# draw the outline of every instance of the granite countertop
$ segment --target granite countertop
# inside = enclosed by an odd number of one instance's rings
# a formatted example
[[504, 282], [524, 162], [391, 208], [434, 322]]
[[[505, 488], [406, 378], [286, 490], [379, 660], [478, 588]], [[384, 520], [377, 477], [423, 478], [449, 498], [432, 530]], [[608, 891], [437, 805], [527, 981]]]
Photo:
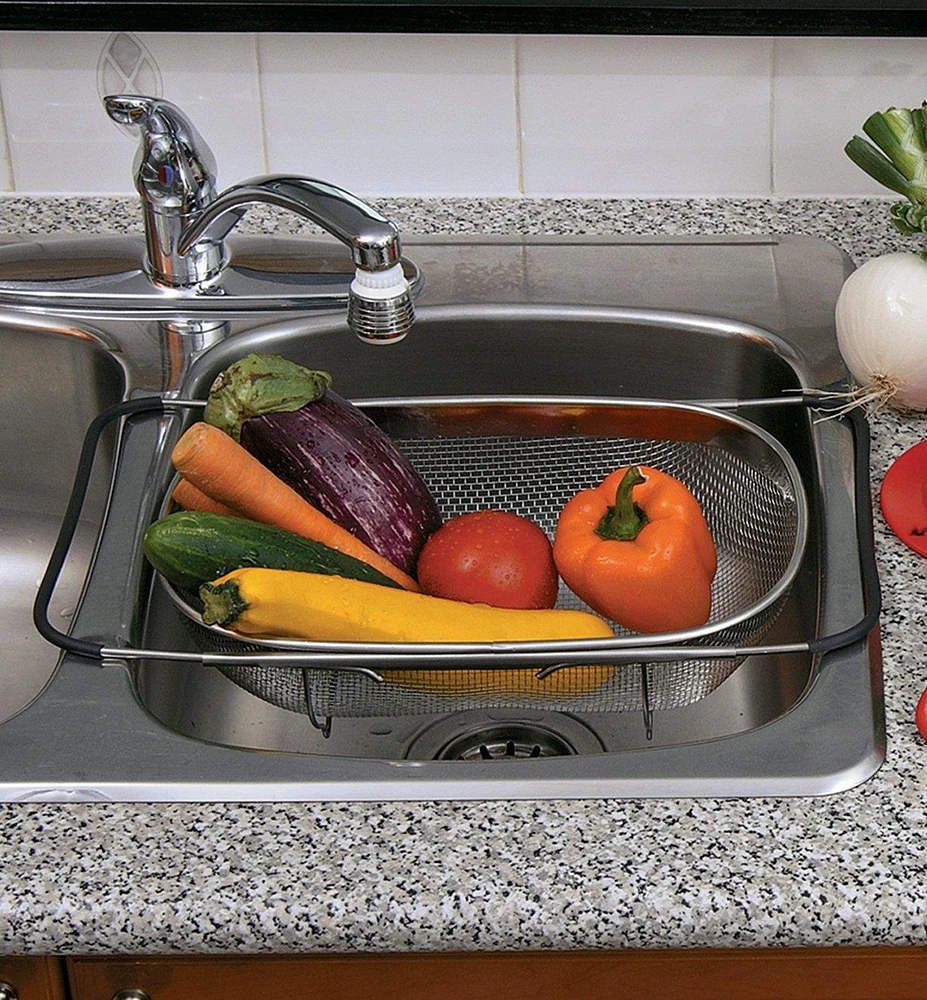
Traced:
[[[815, 798], [290, 804], [17, 804], [0, 806], [0, 953], [169, 953], [539, 949], [924, 944], [927, 902], [919, 890], [927, 859], [924, 785], [927, 747], [912, 725], [913, 708], [926, 682], [927, 565], [892, 535], [876, 512], [877, 551], [884, 592], [882, 630], [889, 757], [879, 772], [862, 786], [839, 795]], [[871, 255], [910, 246], [889, 227], [885, 200], [763, 200], [623, 201], [462, 199], [379, 203], [408, 232], [647, 233], [803, 233], [832, 239], [860, 262]], [[136, 221], [133, 200], [29, 199], [0, 199], [0, 233], [134, 228]], [[927, 436], [926, 420], [882, 413], [873, 416], [872, 482], [876, 491], [891, 459]]]

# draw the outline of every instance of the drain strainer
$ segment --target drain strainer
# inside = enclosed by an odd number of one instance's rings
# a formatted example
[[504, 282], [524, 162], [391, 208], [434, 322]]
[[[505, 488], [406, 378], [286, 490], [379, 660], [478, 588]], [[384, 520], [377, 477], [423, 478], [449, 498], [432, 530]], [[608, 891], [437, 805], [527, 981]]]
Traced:
[[498, 711], [482, 711], [476, 710], [447, 717], [427, 727], [414, 739], [406, 758], [471, 761], [534, 759], [603, 752], [603, 745], [590, 728], [571, 716], [554, 713], [536, 719], [514, 711], [511, 715]]
[[489, 728], [474, 734], [463, 734], [450, 742], [437, 755], [438, 759], [460, 760], [527, 759], [541, 757], [575, 755], [575, 749], [560, 735], [533, 725], [513, 723]]

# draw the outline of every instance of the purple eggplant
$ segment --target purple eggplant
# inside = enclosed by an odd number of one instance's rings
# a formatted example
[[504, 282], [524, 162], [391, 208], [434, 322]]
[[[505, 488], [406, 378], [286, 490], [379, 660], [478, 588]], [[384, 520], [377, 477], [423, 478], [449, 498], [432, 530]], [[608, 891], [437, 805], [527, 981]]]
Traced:
[[251, 354], [221, 373], [212, 386], [204, 418], [237, 439], [256, 458], [314, 506], [413, 577], [420, 548], [442, 522], [437, 505], [424, 482], [394, 441], [359, 409], [332, 390], [329, 374], [310, 370], [277, 356]]

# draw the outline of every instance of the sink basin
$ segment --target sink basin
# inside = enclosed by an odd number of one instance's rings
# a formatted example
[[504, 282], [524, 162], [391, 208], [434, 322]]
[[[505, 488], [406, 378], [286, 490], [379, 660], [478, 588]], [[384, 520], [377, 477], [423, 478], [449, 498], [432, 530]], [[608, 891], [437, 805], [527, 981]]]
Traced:
[[[344, 336], [339, 322], [281, 324], [255, 331], [208, 353], [189, 379], [189, 396], [202, 396], [226, 363], [250, 351], [281, 354], [308, 367], [332, 371], [338, 392], [361, 402], [386, 388], [398, 399], [556, 398], [569, 386], [571, 401], [642, 395], [663, 400], [764, 398], [800, 388], [799, 375], [783, 345], [746, 326], [682, 314], [599, 308], [511, 305], [421, 308], [415, 337], [378, 354], [373, 365], [363, 343]], [[191, 737], [255, 749], [406, 760], [434, 757], [452, 739], [461, 754], [461, 730], [471, 732], [474, 752], [485, 751], [484, 729], [507, 745], [499, 708], [521, 741], [529, 740], [532, 729], [578, 740], [597, 753], [715, 738], [754, 728], [779, 717], [796, 703], [814, 676], [811, 655], [749, 657], [730, 679], [707, 697], [643, 720], [640, 713], [612, 711], [527, 712], [500, 703], [483, 712], [451, 704], [442, 712], [392, 710], [387, 717], [352, 704], [363, 696], [352, 692], [342, 716], [313, 727], [304, 716], [257, 697], [219, 672], [166, 661], [144, 661], [135, 678], [141, 701], [161, 722]], [[460, 512], [493, 503], [463, 471], [449, 472], [452, 459], [434, 459], [418, 440], [402, 441], [402, 424], [419, 421], [432, 426], [446, 410], [439, 405], [426, 409], [369, 404], [367, 412], [398, 438], [442, 500], [442, 510]], [[565, 487], [542, 514], [547, 482], [557, 468], [554, 449], [561, 445], [567, 456], [582, 446], [583, 434], [574, 438], [540, 437], [537, 447], [514, 459], [519, 476], [528, 479], [525, 513], [552, 535], [560, 505], [570, 494], [571, 476], [587, 474], [571, 461]], [[773, 634], [784, 638], [815, 635], [818, 616], [822, 511], [814, 510], [806, 558]], [[774, 434], [798, 461], [802, 479], [816, 493], [818, 475], [810, 416], [750, 406], [752, 420]], [[157, 583], [152, 589], [141, 642], [145, 648], [196, 649], [188, 622]], [[513, 405], [470, 406], [497, 434], [514, 435], [520, 411]], [[520, 500], [520, 484], [504, 477], [498, 489], [511, 508]], [[478, 477], [485, 482], [504, 457], [499, 445], [489, 445], [494, 457]], [[647, 428], [647, 409], [632, 414], [642, 436], [661, 433], [659, 427]], [[569, 422], [581, 421], [582, 407], [573, 402]], [[477, 445], [461, 460], [480, 463]], [[677, 430], [685, 411], [668, 414]], [[450, 456], [461, 454], [460, 440], [454, 436]], [[480, 435], [465, 416], [465, 433]], [[392, 705], [370, 692], [369, 703]], [[440, 438], [454, 428], [442, 426], [432, 433]], [[588, 421], [605, 419], [593, 408]]]
[[[190, 413], [133, 417], [123, 435], [106, 521], [75, 627], [77, 635], [108, 636], [107, 669], [95, 671], [72, 655], [30, 710], [0, 726], [0, 750], [18, 747], [23, 765], [0, 788], [7, 798], [227, 799], [494, 798], [615, 796], [825, 794], [857, 785], [877, 769], [885, 751], [877, 640], [870, 634], [828, 651], [807, 648], [807, 641], [853, 627], [866, 612], [852, 480], [864, 454], [844, 420], [817, 421], [796, 396], [803, 387], [828, 385], [843, 374], [832, 333], [833, 301], [851, 265], [833, 246], [798, 238], [639, 240], [483, 240], [406, 242], [426, 278], [413, 334], [399, 344], [375, 350], [347, 334], [342, 316], [331, 313], [252, 323], [194, 359], [177, 390], [183, 398], [203, 398], [218, 371], [250, 351], [276, 353], [334, 374], [336, 391], [361, 403], [402, 441], [402, 427], [389, 424], [398, 399], [471, 398], [567, 399], [579, 403], [648, 399], [700, 403], [748, 422], [787, 451], [801, 479], [808, 505], [808, 540], [786, 600], [760, 651], [747, 656], [711, 693], [673, 707], [602, 711], [495, 704], [456, 710], [296, 712], [252, 692], [212, 664], [167, 656], [198, 650], [197, 635], [137, 554], [140, 535], [158, 513], [171, 478], [169, 452]], [[107, 715], [106, 735], [82, 730], [77, 706]], [[80, 752], [65, 755], [64, 740], [70, 732]], [[41, 755], [36, 730], [48, 736]]]
[[[32, 626], [32, 606], [38, 582], [44, 572], [68, 498], [85, 426], [99, 411], [121, 398], [124, 382], [121, 369], [105, 346], [84, 332], [42, 323], [15, 325], [11, 323], [0, 328], [3, 361], [0, 380], [0, 466], [4, 470], [0, 491], [0, 561], [6, 578], [0, 610], [0, 633], [5, 637], [0, 652], [0, 723], [23, 710], [48, 683], [59, 657], [59, 650], [39, 636]], [[102, 518], [112, 466], [112, 448], [109, 442], [100, 452], [98, 466], [79, 529], [50, 611], [60, 627], [67, 625], [75, 612]]]

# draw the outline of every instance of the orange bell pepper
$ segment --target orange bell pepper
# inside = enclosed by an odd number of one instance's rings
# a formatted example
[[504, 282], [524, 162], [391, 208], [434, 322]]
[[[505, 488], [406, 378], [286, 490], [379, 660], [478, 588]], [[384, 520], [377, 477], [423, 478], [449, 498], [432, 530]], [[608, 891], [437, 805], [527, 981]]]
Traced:
[[598, 487], [579, 492], [569, 500], [561, 511], [553, 545], [554, 559], [560, 575], [573, 592], [598, 613], [635, 632], [656, 633], [695, 628], [708, 622], [711, 606], [711, 586], [717, 567], [715, 545], [698, 501], [679, 480], [647, 466], [633, 466], [612, 472]]

